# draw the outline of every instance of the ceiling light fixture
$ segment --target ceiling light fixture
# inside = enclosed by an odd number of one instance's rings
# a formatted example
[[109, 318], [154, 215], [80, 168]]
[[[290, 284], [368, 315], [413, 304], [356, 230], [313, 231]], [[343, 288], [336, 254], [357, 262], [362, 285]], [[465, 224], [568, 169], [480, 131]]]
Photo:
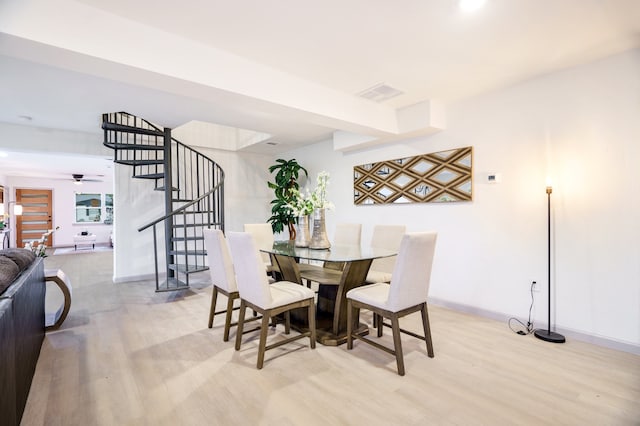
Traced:
[[486, 0], [459, 0], [459, 8], [464, 12], [473, 12], [482, 8], [486, 2]]

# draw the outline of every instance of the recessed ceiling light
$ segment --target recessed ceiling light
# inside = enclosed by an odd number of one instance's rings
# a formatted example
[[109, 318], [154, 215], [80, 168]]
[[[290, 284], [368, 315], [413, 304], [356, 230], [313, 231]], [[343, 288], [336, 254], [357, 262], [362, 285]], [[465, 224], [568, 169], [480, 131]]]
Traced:
[[33, 117], [26, 115], [19, 115], [18, 118], [24, 121], [32, 121], [33, 119]]
[[459, 0], [459, 5], [460, 9], [464, 12], [472, 12], [478, 10], [482, 8], [486, 2], [486, 0]]

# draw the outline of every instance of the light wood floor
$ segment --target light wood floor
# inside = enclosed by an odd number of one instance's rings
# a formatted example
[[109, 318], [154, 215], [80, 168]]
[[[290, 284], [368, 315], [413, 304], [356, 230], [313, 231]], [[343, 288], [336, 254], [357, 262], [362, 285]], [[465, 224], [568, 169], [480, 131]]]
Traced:
[[[22, 424], [27, 425], [438, 425], [640, 425], [640, 357], [576, 341], [558, 345], [511, 333], [506, 324], [433, 306], [430, 311], [436, 358], [428, 359], [423, 342], [403, 335], [407, 376], [397, 376], [393, 357], [356, 340], [354, 351], [347, 351], [345, 346], [310, 349], [304, 340], [267, 352], [264, 370], [256, 370], [257, 339], [244, 343], [240, 352], [234, 351], [232, 342], [222, 342], [222, 318], [216, 318], [213, 330], [206, 327], [211, 288], [204, 273], [190, 291], [179, 293], [155, 293], [153, 282], [113, 284], [111, 253], [91, 253], [46, 257], [46, 267], [61, 267], [73, 280], [73, 301], [69, 316], [59, 331], [49, 333], [45, 339]], [[418, 314], [402, 323], [405, 328], [420, 330], [420, 318]], [[392, 343], [388, 329], [383, 340]], [[274, 334], [283, 333], [280, 325]]]

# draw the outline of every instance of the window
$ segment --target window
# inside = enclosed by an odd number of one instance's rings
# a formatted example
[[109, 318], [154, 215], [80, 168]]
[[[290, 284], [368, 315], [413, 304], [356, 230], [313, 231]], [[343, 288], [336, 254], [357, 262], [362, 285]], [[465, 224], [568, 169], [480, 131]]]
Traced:
[[107, 224], [112, 224], [113, 222], [113, 194], [105, 194], [105, 208], [104, 223]]
[[113, 194], [87, 193], [75, 193], [75, 222], [78, 223], [101, 223], [109, 224], [113, 223]]

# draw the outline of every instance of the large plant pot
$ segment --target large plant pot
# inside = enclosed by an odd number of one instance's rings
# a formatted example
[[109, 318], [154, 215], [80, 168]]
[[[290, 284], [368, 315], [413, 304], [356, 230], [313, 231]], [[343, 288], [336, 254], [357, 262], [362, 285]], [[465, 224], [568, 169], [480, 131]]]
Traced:
[[314, 210], [313, 231], [310, 243], [308, 248], [315, 249], [328, 249], [331, 245], [327, 237], [326, 231], [325, 220], [325, 209], [318, 209]]

